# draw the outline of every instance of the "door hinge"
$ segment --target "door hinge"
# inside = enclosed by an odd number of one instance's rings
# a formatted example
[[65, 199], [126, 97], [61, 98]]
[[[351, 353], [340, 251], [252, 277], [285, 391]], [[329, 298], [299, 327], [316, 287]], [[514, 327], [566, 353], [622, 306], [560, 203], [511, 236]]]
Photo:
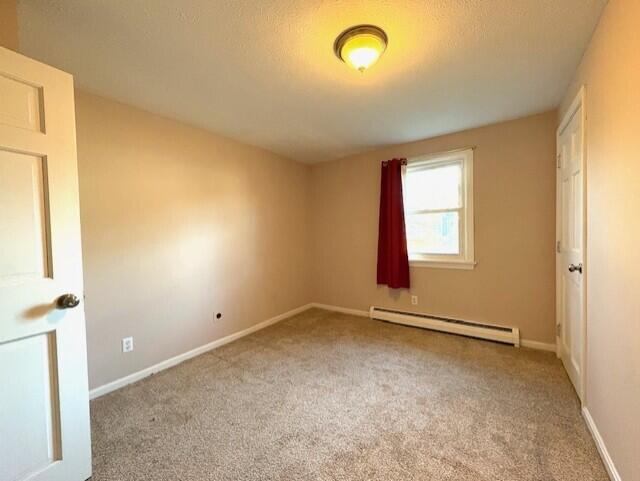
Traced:
[[560, 169], [561, 167], [561, 154], [558, 154], [557, 157], [557, 168]]
[[561, 242], [558, 240], [556, 243], [556, 252], [559, 253], [561, 252]]
[[561, 337], [562, 329], [562, 324], [556, 324], [556, 337]]

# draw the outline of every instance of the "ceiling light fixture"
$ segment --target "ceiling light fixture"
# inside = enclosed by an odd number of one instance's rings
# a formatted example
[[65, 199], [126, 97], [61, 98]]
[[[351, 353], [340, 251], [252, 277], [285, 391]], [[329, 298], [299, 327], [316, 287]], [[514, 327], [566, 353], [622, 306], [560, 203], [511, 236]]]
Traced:
[[388, 42], [387, 34], [377, 26], [369, 25], [359, 25], [350, 28], [341, 33], [336, 39], [334, 43], [334, 51], [337, 57], [356, 70], [363, 72], [375, 63], [385, 50]]

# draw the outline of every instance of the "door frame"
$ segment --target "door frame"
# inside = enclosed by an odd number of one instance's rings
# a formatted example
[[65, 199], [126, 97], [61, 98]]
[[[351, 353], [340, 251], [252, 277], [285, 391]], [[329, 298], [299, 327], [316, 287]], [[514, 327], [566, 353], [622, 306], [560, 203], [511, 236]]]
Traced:
[[556, 317], [555, 321], [556, 333], [557, 358], [560, 358], [562, 345], [558, 335], [560, 329], [565, 329], [563, 322], [560, 290], [561, 280], [561, 270], [566, 267], [560, 265], [560, 256], [557, 248], [561, 234], [561, 212], [559, 163], [560, 153], [560, 136], [562, 132], [568, 125], [580, 108], [582, 130], [581, 134], [582, 170], [582, 211], [583, 224], [582, 229], [583, 267], [582, 292], [582, 338], [580, 342], [582, 349], [582, 363], [580, 377], [580, 391], [578, 395], [582, 405], [585, 405], [587, 358], [587, 292], [588, 272], [587, 245], [587, 160], [586, 137], [587, 126], [586, 103], [586, 86], [582, 85], [576, 96], [563, 116], [556, 132], [556, 247], [555, 251], [556, 269]]

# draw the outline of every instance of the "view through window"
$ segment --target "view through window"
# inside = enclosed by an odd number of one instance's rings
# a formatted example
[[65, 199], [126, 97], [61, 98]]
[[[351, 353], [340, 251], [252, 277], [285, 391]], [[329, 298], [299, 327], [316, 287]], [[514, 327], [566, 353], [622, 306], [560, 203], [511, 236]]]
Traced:
[[409, 256], [412, 261], [451, 262], [473, 263], [472, 176], [472, 150], [457, 152], [409, 159], [405, 168], [403, 189], [404, 195], [405, 219]]

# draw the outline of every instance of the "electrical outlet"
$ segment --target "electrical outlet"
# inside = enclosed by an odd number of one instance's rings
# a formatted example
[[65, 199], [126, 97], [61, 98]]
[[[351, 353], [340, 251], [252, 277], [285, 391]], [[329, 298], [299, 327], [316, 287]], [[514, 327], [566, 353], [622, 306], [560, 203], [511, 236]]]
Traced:
[[412, 295], [411, 298], [411, 304], [414, 305], [418, 305], [418, 296], [414, 295]]
[[133, 337], [127, 337], [122, 339], [122, 352], [125, 353], [133, 351], [134, 347], [133, 342]]

